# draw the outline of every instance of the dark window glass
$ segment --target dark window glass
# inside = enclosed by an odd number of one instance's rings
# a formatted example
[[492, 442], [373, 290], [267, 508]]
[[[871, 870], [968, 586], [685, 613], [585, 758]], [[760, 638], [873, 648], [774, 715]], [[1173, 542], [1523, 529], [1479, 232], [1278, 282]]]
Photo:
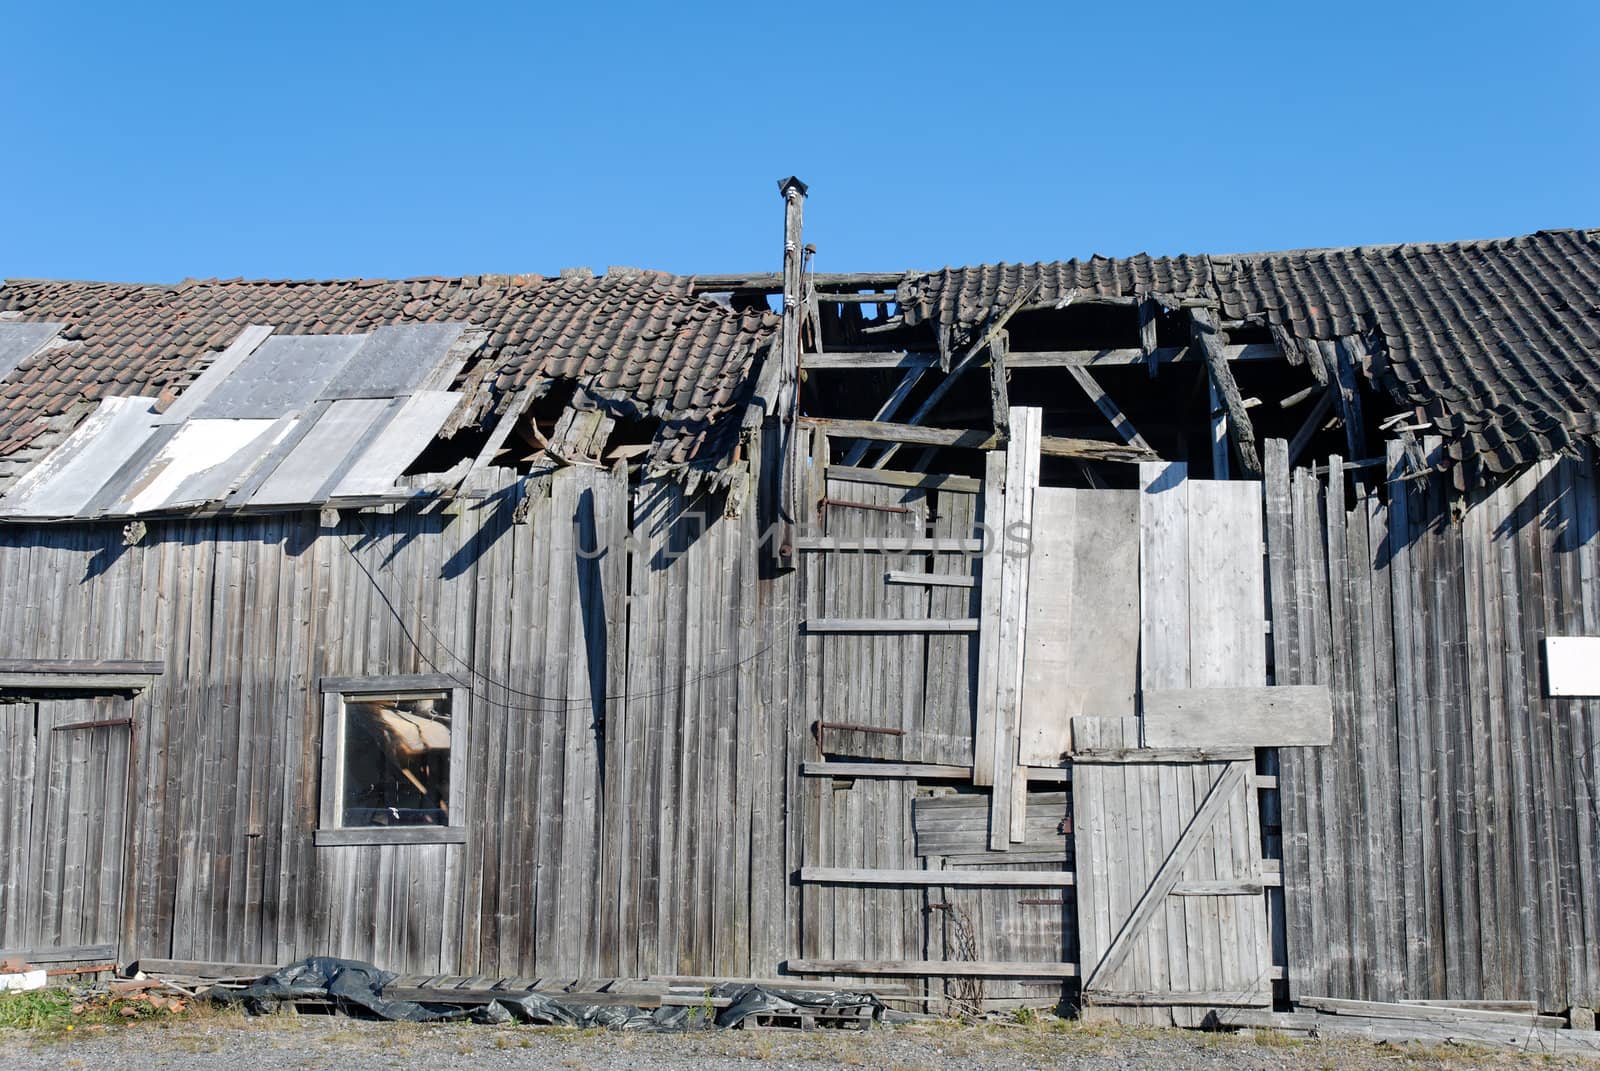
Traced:
[[448, 825], [448, 814], [451, 725], [450, 698], [446, 693], [402, 696], [345, 696], [344, 701], [345, 718], [341, 826], [348, 828], [407, 825]]

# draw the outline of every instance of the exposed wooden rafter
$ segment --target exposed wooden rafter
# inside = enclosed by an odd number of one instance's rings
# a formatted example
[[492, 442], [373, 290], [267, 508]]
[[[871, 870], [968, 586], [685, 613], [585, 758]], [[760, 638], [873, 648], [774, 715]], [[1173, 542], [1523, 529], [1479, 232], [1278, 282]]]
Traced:
[[[868, 439], [902, 445], [914, 445], [941, 448], [948, 447], [993, 450], [1005, 446], [1004, 437], [986, 429], [944, 429], [879, 421], [802, 417], [800, 423], [819, 429], [833, 437]], [[1159, 460], [1153, 452], [1135, 446], [1099, 440], [1054, 436], [1041, 436], [1041, 452], [1048, 456], [1130, 463]]]
[[[910, 424], [918, 424], [930, 413], [956, 383], [961, 375], [974, 364], [979, 355], [988, 348], [1010, 319], [1031, 299], [1037, 288], [1035, 284], [1018, 293], [1004, 309], [992, 317], [986, 330], [950, 368], [944, 380], [938, 384], [910, 418]], [[877, 459], [874, 467], [884, 467], [898, 449], [898, 445], [893, 445]]]
[[[1049, 351], [1008, 350], [1004, 360], [1007, 368], [1082, 366], [1125, 366], [1142, 364], [1152, 359], [1156, 364], [1191, 363], [1204, 359], [1197, 347], [1158, 347], [1148, 355], [1140, 348], [1126, 348]], [[900, 349], [880, 350], [837, 350], [826, 353], [809, 353], [802, 356], [802, 366], [811, 371], [902, 368], [926, 368], [939, 362], [938, 354]], [[1281, 359], [1281, 355], [1274, 345], [1258, 343], [1222, 346], [1223, 359], [1231, 362]]]

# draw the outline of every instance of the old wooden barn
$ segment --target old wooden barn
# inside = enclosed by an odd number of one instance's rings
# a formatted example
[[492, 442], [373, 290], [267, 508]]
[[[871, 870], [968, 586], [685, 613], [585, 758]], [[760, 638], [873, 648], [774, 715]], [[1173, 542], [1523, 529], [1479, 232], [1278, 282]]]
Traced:
[[314, 953], [359, 958], [399, 972], [489, 979], [802, 978], [885, 987], [943, 1008], [1075, 1004], [1127, 1018], [1177, 1023], [1292, 999], [1516, 1001], [1581, 1022], [1600, 1002], [1600, 513], [1593, 454], [1600, 362], [1600, 234], [1575, 230], [1452, 244], [834, 274], [813, 271], [800, 223], [806, 187], [786, 181], [781, 272], [683, 277], [636, 270], [396, 281], [113, 283], [7, 280], [0, 302], [0, 949], [45, 963], [158, 960], [277, 965]]

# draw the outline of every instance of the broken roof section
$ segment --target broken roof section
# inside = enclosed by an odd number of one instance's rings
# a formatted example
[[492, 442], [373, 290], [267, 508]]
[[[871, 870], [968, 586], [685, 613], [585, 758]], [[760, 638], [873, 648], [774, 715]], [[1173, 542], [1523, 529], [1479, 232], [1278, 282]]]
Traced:
[[[230, 507], [313, 504], [344, 494], [374, 494], [437, 440], [454, 440], [469, 453], [492, 441], [482, 463], [522, 447], [493, 431], [501, 418], [530, 419], [539, 399], [549, 396], [603, 412], [610, 422], [644, 422], [647, 462], [653, 471], [716, 471], [731, 456], [752, 365], [766, 349], [778, 319], [762, 309], [736, 310], [690, 293], [688, 280], [655, 273], [616, 270], [603, 276], [475, 276], [458, 279], [310, 282], [189, 281], [175, 286], [11, 280], [0, 286], [0, 326], [31, 346], [0, 379], [0, 490], [15, 481], [4, 504], [29, 516], [122, 515], [217, 504], [220, 491]], [[108, 480], [67, 514], [52, 512], [83, 494], [49, 482], [77, 465], [59, 449], [71, 435], [76, 453], [93, 443]]]
[[1365, 371], [1403, 406], [1420, 406], [1452, 442], [1456, 458], [1476, 454], [1491, 471], [1505, 472], [1600, 436], [1595, 414], [1600, 408], [1600, 231], [1560, 230], [1507, 239], [1222, 256], [1095, 258], [1043, 264], [975, 266], [906, 276], [896, 291], [906, 324], [929, 322], [947, 352], [1020, 294], [1037, 287], [1029, 302], [1056, 304], [1074, 290], [1106, 298], [1153, 299], [1167, 304], [1198, 300], [1215, 302], [1228, 319], [1269, 325], [1290, 360], [1318, 362], [1312, 342], [1361, 337], [1376, 358]]

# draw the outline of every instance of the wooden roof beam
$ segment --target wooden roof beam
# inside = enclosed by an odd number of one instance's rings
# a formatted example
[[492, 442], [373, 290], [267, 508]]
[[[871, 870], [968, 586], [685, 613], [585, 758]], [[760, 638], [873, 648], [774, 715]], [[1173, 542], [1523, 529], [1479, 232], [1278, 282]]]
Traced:
[[[700, 274], [690, 276], [690, 284], [692, 292], [754, 291], [776, 293], [783, 290], [783, 274], [779, 272]], [[807, 277], [812, 286], [841, 289], [894, 289], [906, 276], [921, 274], [917, 272], [900, 271], [895, 272], [837, 273], [810, 273]]]
[[1093, 377], [1087, 369], [1080, 366], [1068, 366], [1067, 371], [1076, 380], [1098, 409], [1105, 415], [1124, 442], [1150, 452], [1154, 453], [1147, 442], [1140, 436], [1125, 413]]
[[1199, 349], [1208, 369], [1209, 377], [1228, 416], [1228, 433], [1239, 461], [1243, 475], [1250, 479], [1261, 479], [1262, 468], [1253, 427], [1236, 382], [1230, 369], [1213, 309], [1190, 308], [1192, 345]]
[[[800, 417], [801, 424], [818, 429], [830, 436], [939, 448], [999, 449], [1006, 445], [1005, 436], [985, 429], [946, 429], [878, 421], [812, 417]], [[1152, 451], [1134, 446], [1099, 440], [1044, 435], [1041, 439], [1041, 453], [1050, 456], [1118, 462], [1154, 461], [1159, 459]]]
[[[1006, 368], [1124, 366], [1139, 365], [1151, 360], [1158, 364], [1191, 363], [1203, 360], [1203, 355], [1195, 346], [1183, 347], [1159, 347], [1147, 356], [1142, 349], [1126, 348], [1051, 351], [1008, 351], [1005, 358]], [[887, 368], [922, 368], [938, 363], [938, 354], [900, 349], [881, 350], [843, 350], [802, 355], [802, 365], [809, 370], [841, 370]], [[1281, 355], [1275, 345], [1257, 343], [1221, 346], [1223, 358], [1229, 362], [1279, 359]]]
[[[990, 347], [994, 341], [1003, 331], [1006, 324], [1033, 296], [1037, 288], [1036, 284], [1019, 292], [1008, 306], [993, 316], [983, 335], [970, 345], [961, 359], [948, 369], [945, 379], [938, 384], [910, 418], [910, 424], [918, 424], [924, 419], [953, 387], [963, 373], [972, 366], [979, 354]], [[896, 442], [876, 460], [874, 467], [883, 468], [899, 448]]]

